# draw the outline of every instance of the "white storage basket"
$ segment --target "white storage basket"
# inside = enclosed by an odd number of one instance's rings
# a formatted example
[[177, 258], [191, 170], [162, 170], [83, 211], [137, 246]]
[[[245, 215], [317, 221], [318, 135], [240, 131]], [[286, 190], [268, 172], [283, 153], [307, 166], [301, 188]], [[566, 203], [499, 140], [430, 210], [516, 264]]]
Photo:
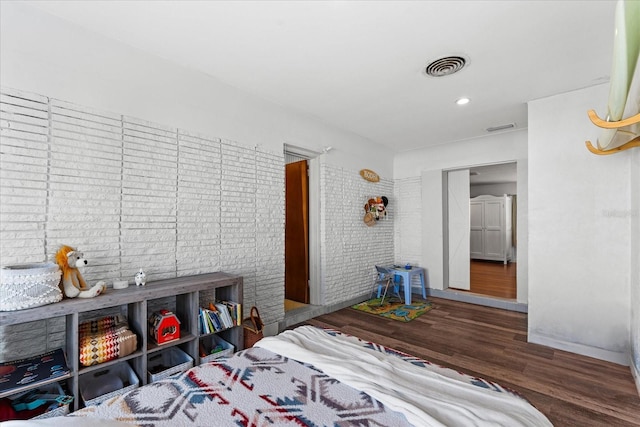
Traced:
[[139, 380], [132, 368], [125, 362], [121, 362], [101, 370], [83, 374], [79, 378], [79, 384], [80, 394], [84, 402], [85, 406], [97, 405], [109, 399], [120, 395], [136, 388], [139, 386]]
[[[213, 334], [202, 339], [202, 345], [203, 349], [208, 355], [200, 358], [200, 364], [210, 362], [219, 358], [231, 356], [234, 352], [234, 346], [217, 335]], [[214, 353], [210, 353], [217, 345], [221, 346], [222, 350]]]
[[[40, 415], [33, 418], [34, 419], [40, 419], [49, 418], [67, 415], [70, 411], [69, 408], [69, 404], [65, 404], [53, 409], [48, 411]], [[59, 383], [56, 382], [51, 384], [38, 387], [39, 390], [46, 392], [50, 394], [54, 394], [65, 395]]]
[[[51, 395], [57, 395], [63, 397], [71, 397], [66, 395], [58, 382], [54, 382], [49, 384], [41, 385], [36, 388], [21, 392], [9, 397], [10, 401], [15, 401], [23, 397], [32, 393]], [[49, 410], [32, 418], [33, 419], [41, 419], [54, 417], [67, 415], [70, 412], [69, 407], [69, 403], [66, 403]], [[47, 405], [51, 406], [55, 406], [51, 400]], [[29, 401], [33, 401], [33, 399], [29, 399]]]
[[[151, 383], [164, 379], [172, 375], [183, 372], [193, 367], [193, 358], [183, 351], [176, 347], [172, 347], [165, 350], [148, 356], [148, 382]], [[166, 367], [162, 371], [161, 367]]]
[[58, 265], [51, 262], [8, 266], [0, 268], [0, 311], [11, 311], [24, 309], [48, 304], [60, 301], [62, 298], [62, 293], [59, 286], [62, 273]]

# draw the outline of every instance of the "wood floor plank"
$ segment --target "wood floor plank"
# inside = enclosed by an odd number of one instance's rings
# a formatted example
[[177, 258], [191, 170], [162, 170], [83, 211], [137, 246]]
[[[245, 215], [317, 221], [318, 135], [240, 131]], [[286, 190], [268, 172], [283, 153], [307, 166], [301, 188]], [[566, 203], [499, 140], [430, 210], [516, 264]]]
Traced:
[[470, 260], [470, 292], [502, 298], [515, 299], [517, 295], [516, 277], [517, 267], [517, 263], [509, 263], [505, 265], [501, 262], [474, 260]]
[[527, 315], [493, 308], [434, 298], [430, 298], [435, 308], [409, 323], [398, 322], [348, 308], [312, 319], [304, 323], [330, 328], [393, 348], [429, 361], [493, 381], [518, 392], [548, 417], [556, 427], [571, 426], [598, 427], [603, 426], [640, 427], [640, 397], [628, 367], [623, 366], [527, 342]]

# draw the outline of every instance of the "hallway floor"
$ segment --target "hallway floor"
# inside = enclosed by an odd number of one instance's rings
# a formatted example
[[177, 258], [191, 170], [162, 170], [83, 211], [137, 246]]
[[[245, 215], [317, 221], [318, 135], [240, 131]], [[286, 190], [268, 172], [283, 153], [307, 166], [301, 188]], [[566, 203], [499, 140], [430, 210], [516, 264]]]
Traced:
[[501, 262], [491, 261], [471, 260], [471, 269], [470, 292], [483, 295], [509, 299], [516, 299], [516, 277], [517, 267], [516, 263], [509, 263], [505, 265]]
[[285, 299], [285, 312], [308, 306], [306, 304], [295, 301], [287, 299]]

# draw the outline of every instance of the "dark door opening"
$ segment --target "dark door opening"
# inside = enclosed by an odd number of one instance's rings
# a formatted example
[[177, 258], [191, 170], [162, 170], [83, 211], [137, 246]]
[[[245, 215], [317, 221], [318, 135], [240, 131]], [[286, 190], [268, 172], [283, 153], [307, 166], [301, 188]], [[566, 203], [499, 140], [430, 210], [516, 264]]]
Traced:
[[285, 183], [286, 190], [285, 195], [285, 299], [304, 304], [309, 304], [309, 246], [308, 177], [307, 159], [297, 162], [286, 164]]

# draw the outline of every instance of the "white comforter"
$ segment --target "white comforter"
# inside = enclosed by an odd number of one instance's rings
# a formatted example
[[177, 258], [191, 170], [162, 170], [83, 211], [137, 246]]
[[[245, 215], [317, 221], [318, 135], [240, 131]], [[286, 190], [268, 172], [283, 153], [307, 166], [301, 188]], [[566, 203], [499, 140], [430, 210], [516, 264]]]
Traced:
[[256, 345], [289, 358], [313, 365], [327, 374], [350, 386], [367, 393], [388, 407], [400, 412], [415, 426], [521, 426], [540, 427], [552, 425], [546, 417], [523, 399], [512, 395], [478, 387], [409, 363], [397, 357], [361, 347], [356, 338], [341, 336], [330, 336], [322, 330], [312, 327], [304, 326], [259, 341]]

